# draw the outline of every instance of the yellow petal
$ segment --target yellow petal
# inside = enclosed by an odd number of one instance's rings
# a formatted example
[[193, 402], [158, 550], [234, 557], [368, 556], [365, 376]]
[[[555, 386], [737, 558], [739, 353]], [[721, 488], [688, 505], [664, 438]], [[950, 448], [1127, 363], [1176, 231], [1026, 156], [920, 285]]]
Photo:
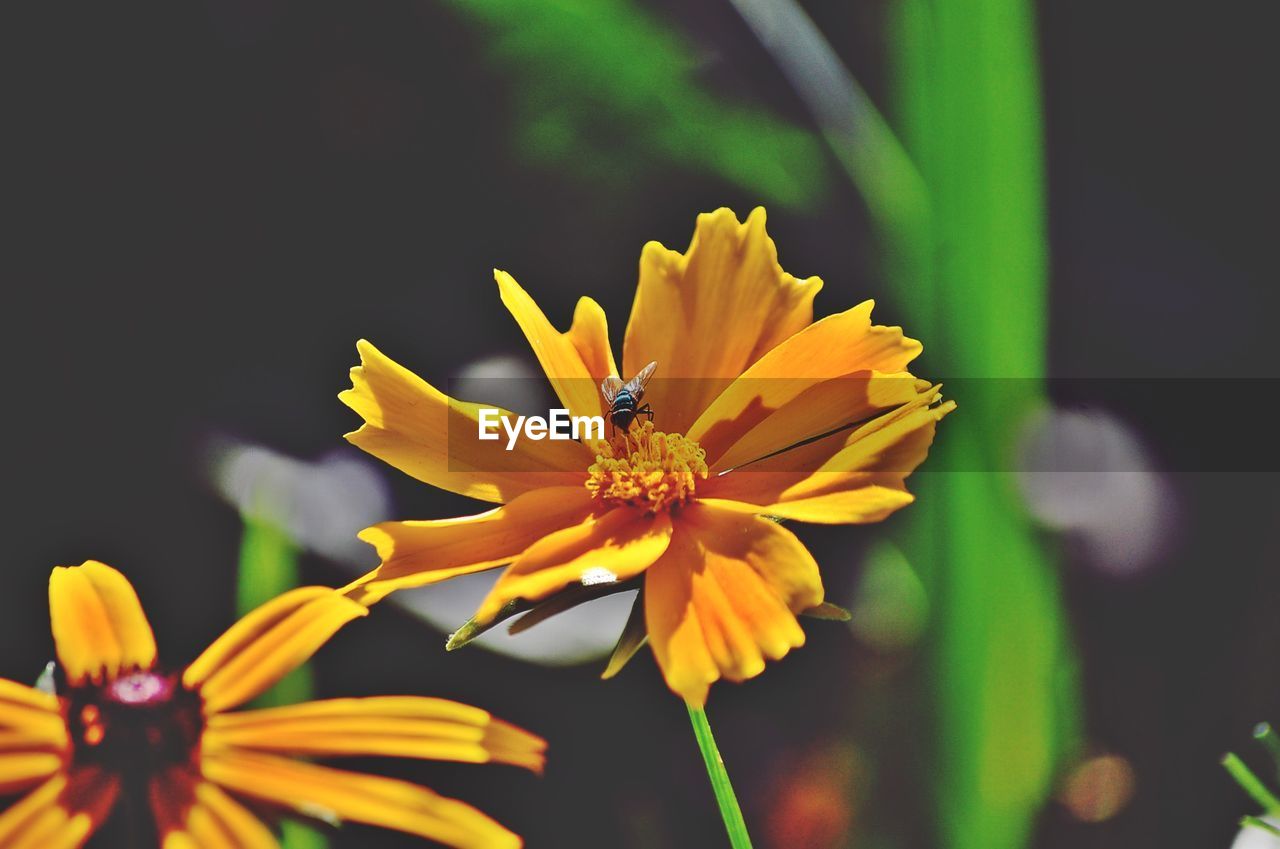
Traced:
[[[339, 398], [365, 419], [365, 425], [345, 437], [362, 449], [419, 480], [444, 489], [486, 501], [505, 502], [525, 492], [549, 486], [582, 484], [593, 456], [577, 441], [518, 439], [510, 452], [504, 433], [499, 440], [480, 441], [478, 422], [481, 405], [454, 400], [442, 393], [362, 340], [358, 344], [362, 365], [350, 370], [353, 388], [340, 393]], [[500, 416], [511, 414], [494, 406]]]
[[[6, 679], [0, 679], [0, 740], [11, 740], [13, 747], [64, 749], [67, 744], [67, 733], [59, 702], [55, 696]], [[9, 750], [4, 743], [0, 743], [0, 751]]]
[[64, 758], [58, 754], [43, 752], [20, 751], [0, 753], [0, 794], [6, 795], [26, 789], [50, 777], [61, 769]]
[[645, 613], [650, 642], [669, 687], [694, 705], [704, 705], [709, 685], [722, 676], [737, 682], [761, 673], [767, 659], [778, 660], [805, 640], [794, 613], [820, 603], [824, 595], [816, 563], [797, 538], [776, 523], [719, 506], [699, 503], [685, 509], [667, 553], [647, 571], [645, 582]]
[[113, 677], [123, 669], [148, 668], [155, 662], [156, 646], [151, 629], [134, 590], [121, 573], [97, 561], [87, 561], [79, 567], [56, 567], [51, 574], [49, 592], [51, 622], [58, 656], [69, 682], [76, 685], [88, 678], [100, 681], [105, 677]]
[[109, 815], [119, 791], [119, 780], [97, 769], [82, 769], [69, 777], [60, 772], [0, 815], [0, 845], [8, 849], [73, 849], [82, 845]]
[[[921, 349], [920, 343], [903, 336], [900, 328], [871, 325], [873, 302], [868, 301], [845, 312], [823, 318], [780, 343], [733, 381], [696, 421], [687, 434], [704, 448], [714, 471], [741, 464], [911, 400], [916, 394], [916, 380], [903, 371]], [[750, 433], [755, 437], [743, 445], [735, 445]], [[731, 455], [719, 461], [732, 445]]]
[[762, 461], [709, 479], [699, 490], [709, 500], [721, 499], [753, 505], [758, 513], [819, 523], [857, 523], [878, 521], [913, 500], [905, 488], [905, 479], [925, 460], [939, 420], [955, 408], [952, 402], [933, 405], [939, 395], [935, 386], [914, 401], [861, 426], [782, 453]]
[[149, 785], [150, 808], [163, 849], [278, 849], [279, 845], [267, 827], [256, 817], [214, 784], [184, 765], [168, 769], [152, 778]]
[[436, 841], [458, 849], [516, 849], [523, 844], [518, 837], [467, 804], [443, 797], [424, 788], [398, 780], [360, 774], [246, 751], [206, 755], [201, 766], [206, 777], [234, 793], [289, 808], [303, 815], [329, 817], [394, 829]]
[[249, 613], [209, 647], [184, 673], [183, 685], [202, 694], [206, 714], [212, 714], [237, 706], [259, 695], [306, 660], [338, 630], [352, 620], [367, 615], [367, 608], [328, 588], [306, 587], [288, 592]]
[[204, 751], [217, 751], [230, 747], [308, 756], [370, 755], [456, 761], [473, 763], [502, 762], [540, 771], [544, 763], [546, 744], [539, 738], [495, 718], [484, 710], [443, 699], [405, 696], [324, 700], [283, 707], [212, 716], [203, 740]]
[[578, 523], [590, 513], [594, 505], [591, 495], [583, 486], [553, 487], [524, 494], [505, 505], [481, 514], [456, 519], [383, 523], [366, 529], [359, 534], [359, 538], [375, 546], [382, 563], [378, 568], [345, 589], [348, 595], [363, 604], [372, 604], [394, 590], [424, 585], [511, 562], [533, 543], [554, 532]]
[[683, 433], [730, 382], [771, 349], [812, 322], [812, 301], [822, 284], [816, 276], [801, 281], [782, 271], [774, 244], [765, 231], [765, 210], [758, 208], [741, 225], [728, 208], [699, 216], [690, 247], [683, 255], [650, 241], [642, 251], [639, 283], [625, 337], [623, 378], [629, 378], [652, 360], [659, 365], [645, 398], [654, 409], [662, 431]]
[[604, 377], [617, 374], [609, 344], [605, 315], [597, 303], [587, 297], [579, 300], [571, 329], [563, 333], [554, 328], [534, 301], [507, 272], [495, 270], [495, 278], [499, 286], [502, 300], [522, 329], [562, 403], [574, 416], [596, 416], [607, 412], [599, 386]]
[[215, 785], [205, 781], [196, 785], [196, 800], [202, 808], [218, 826], [221, 832], [229, 836], [233, 849], [276, 849], [278, 843], [268, 829], [259, 819]]
[[45, 783], [22, 798], [0, 814], [0, 846], [8, 847], [14, 844], [31, 830], [32, 825], [47, 811], [56, 810], [58, 806], [58, 800], [67, 783], [66, 775], [58, 774], [48, 779]]
[[638, 510], [623, 507], [613, 509], [600, 516], [590, 516], [581, 523], [549, 535], [529, 548], [503, 574], [480, 606], [475, 618], [482, 623], [490, 621], [509, 601], [519, 598], [534, 601], [544, 598], [572, 583], [610, 583], [624, 581], [641, 573], [663, 553], [671, 536], [671, 522], [666, 513], [647, 515]]

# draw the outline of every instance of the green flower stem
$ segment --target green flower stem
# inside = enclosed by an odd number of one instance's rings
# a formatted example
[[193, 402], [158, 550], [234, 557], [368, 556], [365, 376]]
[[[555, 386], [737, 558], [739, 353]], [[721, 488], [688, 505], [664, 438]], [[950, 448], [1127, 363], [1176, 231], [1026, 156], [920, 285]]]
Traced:
[[1270, 724], [1265, 722], [1259, 724], [1254, 731], [1254, 736], [1263, 746], [1274, 760], [1278, 776], [1280, 776], [1280, 736]]
[[697, 743], [700, 751], [733, 849], [751, 849], [752, 844], [734, 790], [715, 742], [705, 711], [701, 708], [687, 703], [687, 707]]
[[1280, 815], [1280, 800], [1239, 757], [1232, 753], [1226, 755], [1222, 761], [1223, 766], [1242, 789], [1261, 806], [1266, 814], [1270, 816]]
[[1268, 822], [1257, 817], [1250, 816], [1242, 817], [1241, 824], [1242, 827], [1250, 827], [1258, 829], [1280, 838], [1280, 829]]

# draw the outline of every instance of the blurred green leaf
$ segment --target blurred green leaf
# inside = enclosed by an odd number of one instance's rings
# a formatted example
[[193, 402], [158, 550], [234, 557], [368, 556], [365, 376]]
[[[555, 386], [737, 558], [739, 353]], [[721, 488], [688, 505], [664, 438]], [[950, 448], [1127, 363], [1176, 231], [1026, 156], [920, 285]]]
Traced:
[[[299, 585], [298, 547], [288, 534], [272, 522], [246, 514], [242, 515], [243, 532], [239, 556], [237, 583], [237, 611], [241, 617], [271, 599]], [[311, 699], [314, 691], [313, 679], [310, 667], [305, 665], [294, 670], [252, 703], [255, 708], [263, 708], [295, 704]], [[325, 849], [328, 843], [324, 835], [302, 823], [286, 820], [281, 825], [281, 846], [285, 849]]]
[[525, 0], [449, 0], [455, 8], [479, 21], [489, 31], [491, 55], [510, 75], [514, 89], [522, 152], [551, 165], [570, 165], [576, 177], [608, 185], [641, 178], [654, 166], [673, 164], [694, 171], [712, 173], [775, 204], [790, 207], [810, 206], [822, 193], [828, 171], [823, 147], [813, 133], [782, 121], [763, 108], [743, 103], [735, 104], [704, 89], [696, 78], [702, 59], [688, 39], [630, 0], [560, 0], [536, 3]]
[[[298, 586], [298, 548], [287, 533], [271, 522], [245, 515], [239, 562], [237, 586], [237, 614], [243, 616], [267, 601]], [[310, 667], [304, 666], [293, 671], [254, 702], [256, 708], [293, 704], [309, 699], [313, 691]]]
[[[1035, 817], [1048, 798], [1061, 758], [1078, 746], [1080, 707], [1078, 673], [1063, 611], [1054, 559], [1024, 511], [1009, 475], [998, 470], [1025, 416], [1042, 407], [1047, 345], [1047, 245], [1040, 96], [1034, 25], [1030, 0], [895, 0], [891, 44], [898, 116], [929, 193], [929, 231], [899, 238], [893, 246], [908, 253], [887, 263], [913, 329], [926, 343], [933, 369], [946, 369], [942, 375], [992, 379], [967, 381], [958, 411], [943, 424], [925, 475], [917, 476], [917, 504], [906, 543], [935, 603], [933, 677], [938, 707], [938, 794], [942, 843], [952, 849], [1017, 849], [1027, 844]], [[1010, 408], [1010, 378], [1022, 394]]]

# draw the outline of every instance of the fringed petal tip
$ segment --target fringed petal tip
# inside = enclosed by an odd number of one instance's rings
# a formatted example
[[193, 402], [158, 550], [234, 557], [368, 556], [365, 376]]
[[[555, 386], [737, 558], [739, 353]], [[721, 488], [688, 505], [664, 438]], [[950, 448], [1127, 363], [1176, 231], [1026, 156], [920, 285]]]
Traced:
[[120, 572], [98, 561], [87, 561], [78, 567], [55, 567], [50, 575], [49, 598], [52, 630], [59, 660], [69, 681], [74, 684], [90, 679], [100, 681], [131, 669], [149, 669], [156, 661], [156, 645], [152, 631], [134, 588]]
[[[422, 482], [469, 497], [501, 503], [539, 487], [579, 484], [588, 454], [580, 443], [560, 440], [522, 441], [509, 451], [500, 442], [478, 439], [481, 404], [456, 401], [384, 354], [365, 339], [357, 344], [362, 363], [351, 370], [352, 388], [339, 394], [339, 399], [364, 419], [364, 425], [347, 435], [348, 442]], [[510, 412], [494, 406], [498, 416], [511, 416]]]
[[600, 306], [588, 298], [579, 299], [569, 332], [557, 331], [534, 300], [507, 272], [495, 269], [494, 273], [502, 301], [524, 333], [534, 353], [562, 403], [574, 416], [594, 416], [607, 412], [598, 389], [599, 383], [604, 377], [617, 373], [609, 343], [606, 317]]
[[698, 216], [693, 238], [683, 254], [651, 241], [642, 249], [639, 281], [624, 340], [623, 373], [631, 376], [651, 360], [660, 367], [646, 398], [663, 417], [664, 431], [684, 432], [730, 382], [766, 353], [813, 322], [813, 300], [823, 283], [818, 277], [799, 279], [781, 270], [776, 247], [766, 232], [764, 208], [756, 209], [741, 223], [730, 209], [721, 209]]
[[778, 660], [806, 641], [795, 614], [823, 603], [824, 593], [816, 562], [796, 537], [775, 522], [717, 505], [700, 504], [688, 509], [665, 555], [647, 571], [645, 589], [646, 622], [653, 651], [669, 687], [689, 703], [702, 707], [711, 684], [721, 678], [740, 682], [762, 673], [767, 660]]
[[593, 511], [594, 503], [590, 493], [582, 486], [567, 487], [548, 487], [517, 497], [507, 504], [479, 514], [444, 520], [386, 522], [361, 530], [358, 538], [375, 547], [381, 565], [343, 590], [352, 598], [370, 605], [395, 590], [422, 586], [511, 563], [537, 541], [582, 521]]

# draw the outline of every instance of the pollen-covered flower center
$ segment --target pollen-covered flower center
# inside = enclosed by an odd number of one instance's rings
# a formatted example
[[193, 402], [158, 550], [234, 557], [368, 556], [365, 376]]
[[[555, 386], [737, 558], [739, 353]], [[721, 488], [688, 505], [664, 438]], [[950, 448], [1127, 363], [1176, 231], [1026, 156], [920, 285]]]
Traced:
[[87, 683], [71, 687], [67, 703], [67, 722], [73, 746], [73, 759], [76, 764], [101, 766], [118, 773], [139, 773], [155, 775], [171, 766], [190, 763], [196, 754], [204, 724], [199, 696], [184, 688], [175, 676], [152, 671], [137, 671], [112, 678], [101, 684]]
[[590, 468], [586, 486], [596, 498], [614, 505], [629, 505], [643, 508], [652, 513], [670, 509], [693, 497], [697, 480], [707, 479], [708, 473], [704, 450], [695, 442], [679, 434], [669, 434], [654, 430], [652, 422], [644, 422], [625, 431], [616, 433], [610, 441], [596, 443], [596, 461]]

